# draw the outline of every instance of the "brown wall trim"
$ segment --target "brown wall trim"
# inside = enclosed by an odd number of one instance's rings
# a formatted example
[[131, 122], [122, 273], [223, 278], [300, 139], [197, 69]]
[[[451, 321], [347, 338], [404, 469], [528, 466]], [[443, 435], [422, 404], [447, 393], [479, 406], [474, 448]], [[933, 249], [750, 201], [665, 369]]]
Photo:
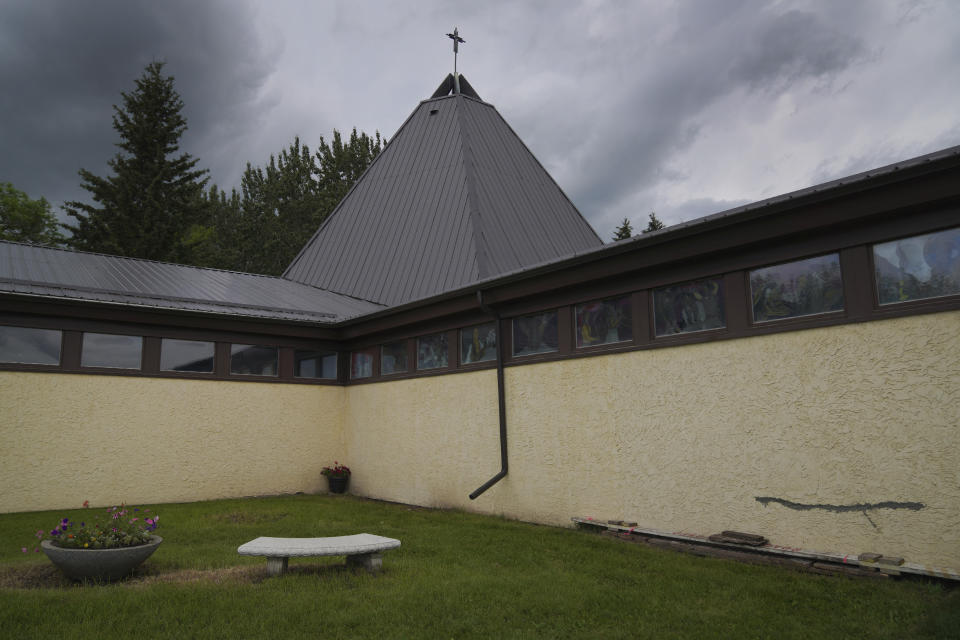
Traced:
[[[766, 215], [754, 222], [756, 229], [738, 223], [720, 227], [714, 236], [691, 232], [678, 241], [668, 236], [641, 251], [622, 251], [573, 268], [568, 266], [486, 288], [483, 297], [502, 314], [500, 348], [509, 366], [755, 336], [960, 309], [960, 295], [879, 306], [877, 302], [872, 244], [960, 226], [960, 209], [955, 202], [926, 210], [901, 203], [899, 193], [892, 204], [878, 205], [875, 194], [850, 202], [840, 198], [822, 204], [808, 216], [793, 211], [789, 220]], [[165, 326], [162, 322], [175, 316], [112, 310], [13, 298], [0, 315], [0, 324], [62, 329], [61, 366], [0, 364], [2, 370], [33, 371], [310, 384], [363, 384], [494, 368], [494, 361], [467, 365], [460, 363], [460, 328], [491, 321], [478, 306], [475, 294], [461, 293], [450, 298], [336, 328], [273, 325], [226, 320], [219, 324], [208, 317]], [[749, 275], [751, 269], [839, 252], [845, 305], [842, 311], [759, 323], [752, 320]], [[707, 277], [721, 277], [724, 284], [725, 328], [655, 338], [651, 297], [656, 287]], [[576, 349], [575, 305], [620, 296], [631, 296], [633, 339], [627, 342]], [[81, 338], [84, 331], [144, 336], [142, 371], [81, 368], [80, 364]], [[215, 373], [199, 374], [159, 371], [160, 339], [164, 337], [216, 341]], [[559, 351], [519, 357], [513, 357], [512, 325], [514, 317], [557, 309]], [[279, 346], [278, 377], [230, 375], [230, 343]], [[338, 380], [294, 379], [293, 354], [296, 348], [338, 351]], [[418, 371], [416, 338], [443, 332], [448, 335], [448, 367]], [[380, 372], [381, 344], [406, 340], [408, 371], [384, 376]], [[369, 350], [373, 355], [372, 377], [350, 380], [351, 351]], [[741, 234], [737, 241], [722, 235]], [[864, 201], [875, 207], [872, 214]]]

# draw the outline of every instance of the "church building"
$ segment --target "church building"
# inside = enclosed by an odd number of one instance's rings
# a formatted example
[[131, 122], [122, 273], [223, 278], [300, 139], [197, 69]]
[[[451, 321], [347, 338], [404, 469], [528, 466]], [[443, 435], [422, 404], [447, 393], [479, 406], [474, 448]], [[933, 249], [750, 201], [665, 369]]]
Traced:
[[960, 147], [954, 147], [606, 245], [498, 112], [459, 74], [452, 74], [413, 112], [280, 278], [0, 241], [0, 512], [69, 508], [83, 504], [156, 503], [327, 490], [319, 470], [337, 460], [352, 467], [352, 494], [431, 507], [456, 508], [564, 527], [575, 517], [633, 521], [639, 529], [702, 536], [733, 529], [763, 535], [775, 546], [842, 554], [879, 553], [921, 565], [960, 569]]

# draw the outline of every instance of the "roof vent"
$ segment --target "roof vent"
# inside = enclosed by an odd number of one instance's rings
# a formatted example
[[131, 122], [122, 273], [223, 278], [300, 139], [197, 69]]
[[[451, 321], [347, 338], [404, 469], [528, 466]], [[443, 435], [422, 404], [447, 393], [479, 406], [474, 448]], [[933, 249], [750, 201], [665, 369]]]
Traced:
[[434, 108], [429, 111], [429, 115], [431, 115], [432, 116], [437, 114], [439, 110], [438, 108]]

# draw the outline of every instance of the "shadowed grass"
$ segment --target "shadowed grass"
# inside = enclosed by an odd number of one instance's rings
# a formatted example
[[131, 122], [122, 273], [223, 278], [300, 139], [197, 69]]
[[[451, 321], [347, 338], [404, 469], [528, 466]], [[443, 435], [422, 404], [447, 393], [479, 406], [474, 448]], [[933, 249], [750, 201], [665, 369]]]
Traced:
[[[110, 585], [75, 585], [61, 578], [42, 555], [19, 553], [37, 528], [49, 528], [61, 517], [81, 518], [83, 511], [0, 515], [0, 626], [5, 637], [90, 636], [139, 633], [162, 638], [269, 637], [274, 638], [553, 637], [904, 638], [960, 637], [960, 590], [917, 581], [874, 581], [804, 574], [777, 567], [747, 566], [724, 560], [681, 555], [568, 529], [539, 526], [453, 511], [436, 511], [348, 497], [292, 496], [156, 506], [165, 542], [132, 580]], [[342, 558], [292, 559], [288, 576], [267, 578], [264, 559], [237, 556], [236, 547], [258, 536], [330, 536], [366, 532], [401, 539], [402, 548], [384, 553], [384, 571], [376, 577], [344, 569]]]

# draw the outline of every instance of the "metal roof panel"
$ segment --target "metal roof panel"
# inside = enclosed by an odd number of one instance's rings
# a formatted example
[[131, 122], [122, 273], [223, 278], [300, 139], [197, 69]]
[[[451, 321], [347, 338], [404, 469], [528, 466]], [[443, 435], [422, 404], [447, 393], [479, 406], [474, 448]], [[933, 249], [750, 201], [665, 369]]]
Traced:
[[492, 105], [458, 94], [422, 101], [286, 271], [283, 277], [391, 306], [453, 290], [490, 277], [602, 245], [601, 240]]
[[191, 310], [274, 319], [288, 319], [324, 323], [328, 323], [380, 309], [381, 305], [276, 277], [202, 268], [130, 258], [72, 251], [26, 244], [0, 241], [0, 292], [147, 306], [177, 310]]

